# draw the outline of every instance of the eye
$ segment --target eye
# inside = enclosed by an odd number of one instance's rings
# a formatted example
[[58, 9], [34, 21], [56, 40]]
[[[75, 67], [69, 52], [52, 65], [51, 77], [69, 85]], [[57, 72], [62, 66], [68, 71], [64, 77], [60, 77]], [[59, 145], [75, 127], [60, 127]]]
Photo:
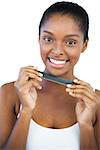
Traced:
[[45, 42], [45, 43], [49, 43], [48, 44], [53, 42], [53, 38], [48, 36], [44, 36], [43, 39]]
[[65, 41], [66, 45], [71, 47], [75, 46], [77, 42], [75, 41], [77, 40], [69, 40]]

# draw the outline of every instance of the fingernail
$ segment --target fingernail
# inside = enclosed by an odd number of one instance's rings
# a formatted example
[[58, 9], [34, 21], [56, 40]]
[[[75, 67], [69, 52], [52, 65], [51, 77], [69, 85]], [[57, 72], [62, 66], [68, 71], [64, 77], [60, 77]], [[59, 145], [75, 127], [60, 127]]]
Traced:
[[36, 70], [37, 70], [39, 69], [35, 66], [31, 66]]
[[79, 81], [76, 79], [72, 80], [77, 83]]
[[71, 84], [70, 84], [65, 85], [69, 88], [73, 85]]
[[69, 92], [69, 95], [72, 95], [72, 92]]
[[42, 81], [42, 78], [38, 78], [39, 81]]
[[42, 89], [42, 86], [37, 87], [40, 89]]
[[39, 76], [42, 77], [44, 75], [41, 73], [39, 73]]
[[71, 90], [68, 88], [66, 88], [66, 91], [69, 92]]

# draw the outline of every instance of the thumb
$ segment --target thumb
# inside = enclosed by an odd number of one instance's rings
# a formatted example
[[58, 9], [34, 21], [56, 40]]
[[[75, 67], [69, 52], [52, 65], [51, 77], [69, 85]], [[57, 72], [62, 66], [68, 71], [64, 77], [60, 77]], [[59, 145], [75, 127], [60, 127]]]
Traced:
[[32, 87], [30, 90], [30, 94], [33, 99], [36, 100], [37, 98], [37, 92], [35, 88], [36, 87]]
[[78, 103], [77, 101], [76, 108], [76, 114], [79, 115], [84, 109], [84, 105], [85, 105], [83, 101], [79, 101]]

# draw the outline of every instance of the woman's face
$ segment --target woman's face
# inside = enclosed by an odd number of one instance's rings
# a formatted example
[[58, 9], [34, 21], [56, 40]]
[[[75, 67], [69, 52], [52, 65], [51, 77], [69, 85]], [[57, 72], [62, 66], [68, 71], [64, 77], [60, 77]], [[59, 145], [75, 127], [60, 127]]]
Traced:
[[79, 58], [81, 51], [82, 53], [85, 49], [87, 44], [87, 42], [83, 42], [84, 40], [84, 35], [80, 29], [79, 26], [78, 22], [76, 22], [71, 16], [56, 14], [49, 18], [41, 28], [41, 31], [39, 39], [40, 49], [42, 59], [45, 65], [45, 69], [49, 72], [55, 75], [62, 76], [67, 73], [72, 73], [74, 65], [76, 64]]

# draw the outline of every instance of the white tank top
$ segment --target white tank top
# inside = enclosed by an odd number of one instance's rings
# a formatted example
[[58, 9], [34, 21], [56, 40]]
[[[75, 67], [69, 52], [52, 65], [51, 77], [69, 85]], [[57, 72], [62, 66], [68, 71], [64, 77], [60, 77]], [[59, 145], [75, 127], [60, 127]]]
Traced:
[[26, 150], [79, 150], [80, 148], [80, 133], [79, 124], [77, 123], [72, 126], [68, 127], [69, 128], [57, 129], [47, 128], [42, 126], [35, 122], [36, 121], [31, 120], [29, 128], [28, 138], [27, 139]]

